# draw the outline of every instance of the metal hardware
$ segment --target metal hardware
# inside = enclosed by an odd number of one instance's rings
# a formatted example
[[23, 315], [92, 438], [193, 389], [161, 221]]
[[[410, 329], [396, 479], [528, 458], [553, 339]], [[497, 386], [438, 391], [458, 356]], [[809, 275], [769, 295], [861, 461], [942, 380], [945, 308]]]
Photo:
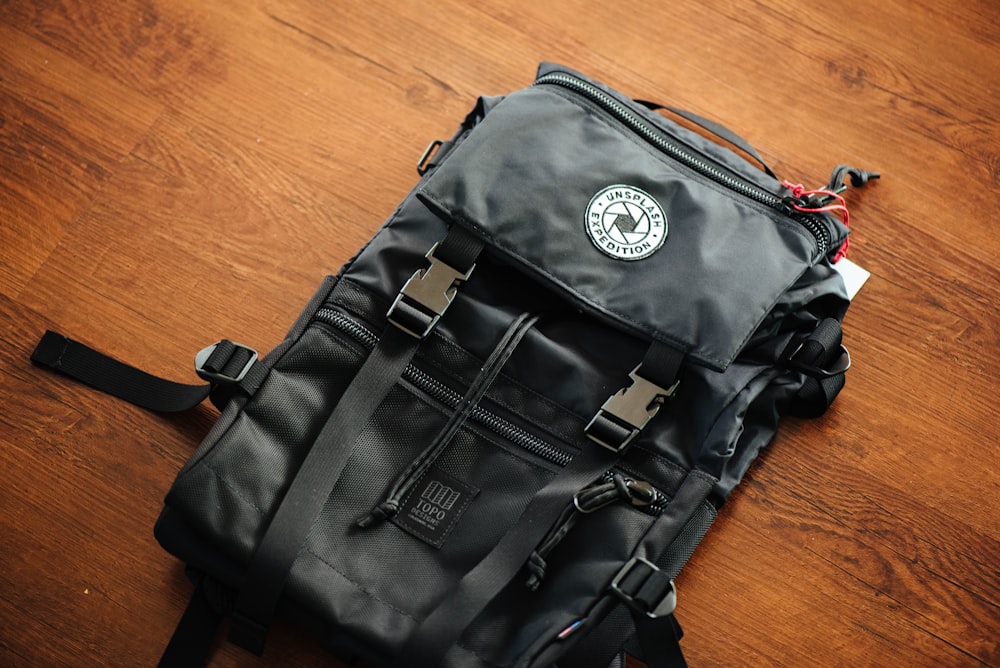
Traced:
[[435, 244], [424, 257], [431, 263], [427, 268], [418, 270], [412, 276], [404, 285], [387, 313], [387, 319], [402, 330], [418, 339], [426, 337], [437, 323], [455, 297], [458, 285], [467, 280], [475, 268], [475, 263], [465, 273], [453, 268], [433, 255], [439, 244]]
[[642, 507], [652, 504], [657, 499], [657, 493], [655, 489], [649, 482], [630, 479], [626, 481], [626, 486], [630, 492], [630, 502], [633, 506]]
[[796, 349], [784, 364], [788, 367], [794, 369], [814, 378], [827, 378], [836, 376], [844, 373], [851, 367], [851, 359], [848, 349], [842, 344], [839, 345], [841, 354], [838, 358], [830, 367], [826, 369], [813, 365], [804, 364], [795, 360], [795, 358], [801, 350], [807, 341], [803, 341]]
[[423, 153], [417, 164], [418, 175], [423, 176], [429, 168], [432, 154], [442, 146], [444, 142], [440, 140], [433, 140], [427, 147]]
[[[679, 383], [675, 382], [670, 388], [663, 388], [637, 374], [641, 365], [629, 373], [632, 383], [607, 399], [600, 409], [584, 430], [593, 441], [615, 452], [621, 452], [640, 432], [651, 419], [657, 414], [665, 399], [673, 395]], [[607, 421], [622, 429], [628, 430], [627, 436], [619, 443], [608, 442], [603, 436], [598, 433], [602, 421]]]
[[[662, 578], [666, 576], [658, 567], [646, 559], [639, 557], [634, 557], [620, 570], [611, 583], [610, 590], [627, 605], [631, 608], [644, 614], [651, 619], [656, 619], [672, 614], [676, 608], [677, 598], [676, 588], [671, 578], [668, 583], [668, 589], [659, 602], [651, 606], [637, 598], [642, 588], [646, 586], [652, 577]], [[639, 567], [650, 570], [635, 592], [627, 592], [622, 589], [623, 581], [632, 574], [633, 569]]]

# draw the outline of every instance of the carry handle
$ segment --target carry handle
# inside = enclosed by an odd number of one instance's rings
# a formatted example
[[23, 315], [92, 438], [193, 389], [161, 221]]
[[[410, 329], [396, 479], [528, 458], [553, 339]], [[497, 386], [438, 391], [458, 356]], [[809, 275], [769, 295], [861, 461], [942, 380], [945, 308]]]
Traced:
[[756, 149], [748, 142], [727, 128], [713, 121], [688, 111], [650, 101], [636, 99], [635, 102], [653, 111], [664, 110], [676, 115], [698, 126], [739, 149], [757, 161], [768, 175], [777, 180], [776, 176]]

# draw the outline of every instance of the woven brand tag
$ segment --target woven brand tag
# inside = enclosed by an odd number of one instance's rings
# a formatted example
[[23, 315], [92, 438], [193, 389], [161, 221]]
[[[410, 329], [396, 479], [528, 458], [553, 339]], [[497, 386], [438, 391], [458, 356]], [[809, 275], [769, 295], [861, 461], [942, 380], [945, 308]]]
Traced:
[[472, 487], [437, 468], [431, 468], [417, 483], [411, 491], [403, 500], [397, 515], [392, 519], [395, 524], [415, 537], [435, 547], [440, 548], [450, 532], [479, 490]]

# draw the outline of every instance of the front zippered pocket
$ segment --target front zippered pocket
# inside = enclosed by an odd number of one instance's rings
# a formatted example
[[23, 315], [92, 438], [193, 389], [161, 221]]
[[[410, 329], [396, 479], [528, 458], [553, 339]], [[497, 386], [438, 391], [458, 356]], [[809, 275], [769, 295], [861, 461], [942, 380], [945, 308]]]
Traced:
[[815, 238], [820, 258], [826, 254], [832, 242], [831, 234], [826, 226], [813, 216], [797, 213], [779, 197], [731, 175], [702, 156], [691, 153], [622, 102], [598, 87], [578, 77], [562, 72], [553, 72], [537, 78], [533, 85], [555, 85], [571, 91], [591, 101], [663, 153], [712, 181], [753, 200], [781, 212], [805, 228]]
[[[470, 413], [468, 419], [513, 445], [530, 454], [562, 468], [571, 462], [574, 456], [573, 452], [550, 443], [491, 411], [477, 405]], [[314, 320], [345, 334], [368, 349], [374, 348], [378, 340], [377, 335], [362, 323], [340, 311], [330, 307], [323, 307], [314, 315]], [[405, 380], [450, 410], [456, 410], [463, 400], [462, 395], [410, 363], [402, 376]], [[642, 512], [658, 516], [663, 510], [669, 499], [668, 495], [658, 489], [654, 489], [650, 503], [640, 508]], [[612, 480], [614, 472], [610, 470], [603, 474], [600, 482], [607, 483]], [[622, 472], [628, 477], [635, 476]]]
[[[469, 419], [525, 451], [553, 464], [563, 467], [569, 463], [574, 456], [572, 452], [551, 444], [492, 412], [477, 405], [469, 414]], [[377, 344], [378, 338], [375, 333], [356, 320], [333, 308], [323, 307], [316, 314], [314, 320], [327, 325], [347, 335], [370, 350]], [[404, 379], [449, 409], [454, 411], [462, 401], [462, 395], [410, 363], [402, 375]]]

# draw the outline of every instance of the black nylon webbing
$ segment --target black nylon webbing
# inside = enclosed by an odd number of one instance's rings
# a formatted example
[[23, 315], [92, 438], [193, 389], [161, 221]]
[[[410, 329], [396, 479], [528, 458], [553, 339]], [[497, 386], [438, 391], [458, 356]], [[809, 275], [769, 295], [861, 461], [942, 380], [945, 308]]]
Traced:
[[158, 668], [186, 668], [203, 665], [213, 643], [223, 615], [213, 606], [206, 589], [207, 583], [203, 577], [198, 582], [183, 615], [174, 632], [158, 664]]
[[433, 253], [435, 257], [457, 271], [462, 272], [468, 272], [474, 265], [484, 246], [482, 241], [457, 224], [453, 224], [449, 229], [447, 235], [440, 243]]
[[[820, 321], [815, 328], [790, 358], [801, 365], [823, 369], [834, 362], [841, 355], [842, 329], [839, 321], [833, 318], [827, 318]], [[845, 374], [841, 373], [828, 376], [811, 375], [807, 373], [804, 383], [789, 407], [789, 412], [795, 416], [808, 418], [817, 417], [825, 412], [845, 385]]]
[[189, 385], [160, 378], [118, 361], [91, 348], [52, 331], [46, 331], [30, 358], [34, 363], [66, 375], [105, 393], [146, 409], [161, 412], [177, 412], [193, 408], [210, 394], [211, 385]]
[[522, 513], [517, 523], [506, 533], [493, 550], [462, 578], [437, 607], [415, 630], [393, 663], [395, 668], [437, 668], [448, 651], [459, 639], [463, 632], [483, 610], [515, 577], [529, 558], [531, 553], [564, 509], [567, 500], [617, 462], [618, 455], [607, 449], [591, 445], [578, 454], [569, 465], [537, 493]]
[[321, 430], [283, 499], [249, 563], [238, 598], [229, 633], [230, 641], [258, 654], [262, 653], [265, 638], [290, 570], [316, 520], [346, 465], [356, 440], [378, 406], [396, 383], [419, 346], [420, 341], [389, 324], [375, 347], [363, 364]]
[[[635, 554], [655, 562], [657, 557], [666, 551], [690, 520], [690, 514], [704, 502], [716, 483], [716, 478], [692, 470], [687, 475], [671, 501], [648, 529]], [[681, 628], [672, 614], [651, 620], [643, 612], [632, 610], [632, 617], [635, 622], [638, 640], [642, 649], [643, 657], [650, 668], [680, 668], [686, 665], [679, 644]]]
[[665, 390], [669, 390], [677, 380], [681, 365], [684, 359], [684, 354], [671, 346], [658, 341], [652, 341], [649, 346], [639, 369], [639, 375], [651, 381]]
[[687, 664], [680, 646], [680, 642], [683, 632], [673, 614], [652, 620], [640, 612], [633, 610], [632, 616], [636, 629], [637, 638], [642, 649], [644, 661], [648, 668], [687, 668]]

